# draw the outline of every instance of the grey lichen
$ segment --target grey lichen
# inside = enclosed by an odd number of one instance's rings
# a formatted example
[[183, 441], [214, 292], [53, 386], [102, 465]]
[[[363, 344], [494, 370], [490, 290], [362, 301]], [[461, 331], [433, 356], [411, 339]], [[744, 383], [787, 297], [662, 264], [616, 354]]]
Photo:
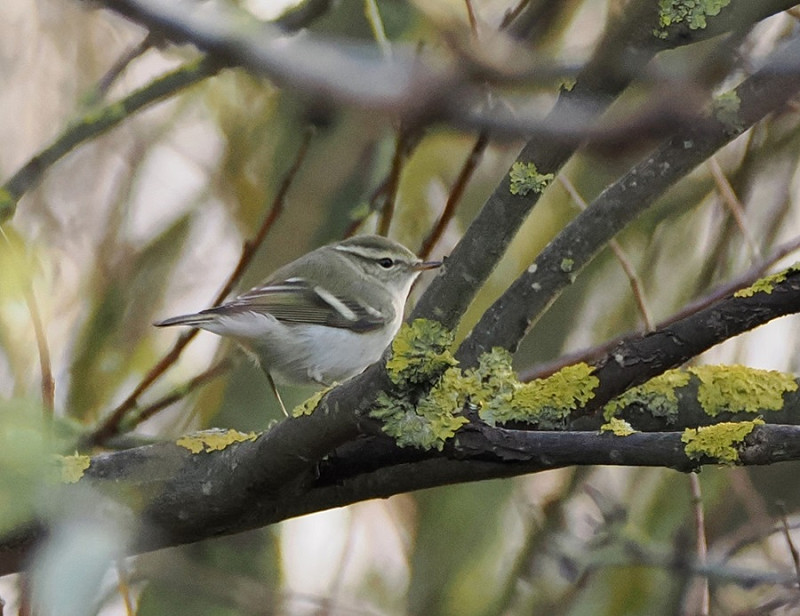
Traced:
[[654, 34], [659, 38], [667, 38], [669, 26], [684, 23], [692, 30], [705, 29], [707, 25], [707, 17], [718, 15], [722, 9], [730, 4], [730, 0], [659, 0], [658, 4], [659, 10], [659, 27], [654, 30]]
[[554, 180], [554, 173], [549, 173], [543, 174], [539, 172], [534, 162], [515, 162], [512, 166], [509, 176], [510, 182], [510, 192], [515, 195], [519, 195], [524, 196], [532, 192], [537, 193], [541, 193]]

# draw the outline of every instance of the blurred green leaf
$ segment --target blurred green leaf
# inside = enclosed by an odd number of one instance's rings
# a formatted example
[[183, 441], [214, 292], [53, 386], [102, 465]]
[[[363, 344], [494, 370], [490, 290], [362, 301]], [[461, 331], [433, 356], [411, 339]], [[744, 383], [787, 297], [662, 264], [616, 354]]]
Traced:
[[0, 533], [7, 531], [27, 521], [34, 515], [42, 489], [48, 481], [54, 481], [56, 465], [55, 459], [51, 457], [54, 448], [41, 404], [30, 399], [0, 400]]

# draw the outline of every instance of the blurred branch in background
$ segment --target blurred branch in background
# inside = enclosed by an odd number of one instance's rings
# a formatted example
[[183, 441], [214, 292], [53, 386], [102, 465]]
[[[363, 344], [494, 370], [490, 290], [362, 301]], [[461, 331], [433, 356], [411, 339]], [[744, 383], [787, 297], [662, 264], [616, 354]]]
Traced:
[[98, 82], [95, 91], [95, 98], [99, 100], [106, 96], [108, 91], [112, 85], [128, 67], [131, 63], [151, 49], [163, 45], [164, 41], [156, 34], [150, 32], [140, 42], [118, 58], [114, 64], [103, 76]]
[[[793, 605], [797, 499], [790, 490], [800, 456], [798, 377], [754, 368], [701, 365], [724, 362], [796, 370], [796, 316], [743, 337], [738, 335], [800, 308], [798, 273], [791, 267], [736, 295], [800, 245], [796, 218], [800, 55], [790, 1], [683, 3], [524, 0], [503, 5], [479, 0], [403, 3], [379, 0], [352, 3], [306, 0], [279, 17], [275, 2], [205, 3], [108, 0], [89, 10], [49, 0], [34, 14], [19, 0], [0, 7], [0, 64], [12, 76], [2, 94], [14, 110], [0, 126], [20, 160], [3, 151], [9, 172], [0, 213], [35, 264], [38, 308], [30, 309], [11, 281], [15, 265], [0, 251], [0, 389], [0, 511], [0, 570], [10, 572], [32, 562], [32, 600], [113, 613], [364, 613], [478, 616], [548, 614], [731, 613]], [[148, 325], [163, 310], [229, 293], [306, 250], [348, 232], [379, 230], [429, 255], [452, 254], [413, 312], [441, 323], [461, 343], [456, 367], [447, 341], [433, 354], [447, 365], [399, 385], [396, 369], [402, 354], [298, 407], [312, 413], [264, 427], [264, 380], [247, 364], [222, 358], [219, 346], [204, 336], [167, 376], [193, 334], [182, 335], [166, 355]], [[570, 397], [570, 368], [543, 382], [521, 384], [496, 346], [518, 349], [513, 361], [530, 377], [589, 358], [582, 397]], [[58, 389], [41, 403], [35, 352], [45, 330]], [[414, 435], [447, 432], [430, 450], [390, 437], [394, 409]], [[680, 381], [662, 400], [643, 395], [654, 376], [689, 359], [698, 365], [666, 375]], [[554, 383], [569, 398], [517, 411], [520, 398]], [[623, 268], [603, 249], [619, 232], [630, 263]], [[717, 406], [707, 409], [707, 376], [726, 376]], [[130, 562], [115, 576], [119, 556], [169, 546], [176, 549]], [[101, 140], [97, 136], [168, 97], [179, 103], [151, 110]], [[279, 521], [392, 495], [399, 496], [265, 528]], [[126, 449], [51, 458], [78, 445]], [[234, 426], [166, 440], [187, 426]], [[709, 580], [701, 601], [690, 594], [693, 579]], [[702, 469], [691, 495], [681, 474]], [[55, 408], [47, 433], [41, 429], [42, 406]], [[708, 555], [696, 559], [693, 535], [704, 538]], [[632, 334], [644, 312], [654, 331]], [[576, 217], [568, 195], [591, 205]], [[120, 102], [99, 106], [110, 86]], [[776, 495], [788, 501], [785, 514], [775, 515]], [[741, 465], [738, 473], [713, 468], [720, 463]], [[60, 104], [47, 114], [47, 93]], [[569, 191], [548, 188], [557, 177]]]
[[419, 252], [419, 257], [425, 259], [429, 257], [433, 249], [438, 243], [455, 214], [456, 209], [462, 197], [467, 184], [474, 173], [489, 143], [489, 135], [483, 131], [476, 140], [457, 177], [449, 193], [444, 207], [434, 227], [425, 239]]
[[44, 175], [53, 165], [77, 146], [90, 140], [117, 126], [133, 114], [219, 72], [224, 67], [212, 59], [205, 58], [186, 64], [116, 102], [91, 111], [72, 123], [54, 142], [31, 159], [8, 180], [4, 184], [0, 192], [0, 222], [4, 222], [14, 215], [17, 203], [24, 193], [37, 185]]

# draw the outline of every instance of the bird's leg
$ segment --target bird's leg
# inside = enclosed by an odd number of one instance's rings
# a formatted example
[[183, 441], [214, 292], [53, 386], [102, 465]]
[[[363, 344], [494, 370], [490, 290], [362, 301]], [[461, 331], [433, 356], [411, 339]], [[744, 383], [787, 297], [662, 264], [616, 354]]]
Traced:
[[273, 378], [269, 372], [265, 370], [268, 380], [272, 390], [278, 401], [285, 416], [290, 417], [283, 402]]

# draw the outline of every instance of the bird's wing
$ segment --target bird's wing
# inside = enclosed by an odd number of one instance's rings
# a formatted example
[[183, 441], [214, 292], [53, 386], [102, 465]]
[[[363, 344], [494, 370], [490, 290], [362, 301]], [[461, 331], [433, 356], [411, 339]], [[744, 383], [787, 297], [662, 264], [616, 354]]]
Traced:
[[371, 331], [384, 325], [387, 319], [378, 309], [366, 303], [342, 298], [337, 296], [320, 285], [311, 283], [301, 278], [290, 278], [283, 280], [273, 280], [250, 290], [228, 303], [201, 313], [227, 314], [231, 315], [242, 312], [266, 313], [286, 323], [303, 323], [350, 329], [359, 332]]

